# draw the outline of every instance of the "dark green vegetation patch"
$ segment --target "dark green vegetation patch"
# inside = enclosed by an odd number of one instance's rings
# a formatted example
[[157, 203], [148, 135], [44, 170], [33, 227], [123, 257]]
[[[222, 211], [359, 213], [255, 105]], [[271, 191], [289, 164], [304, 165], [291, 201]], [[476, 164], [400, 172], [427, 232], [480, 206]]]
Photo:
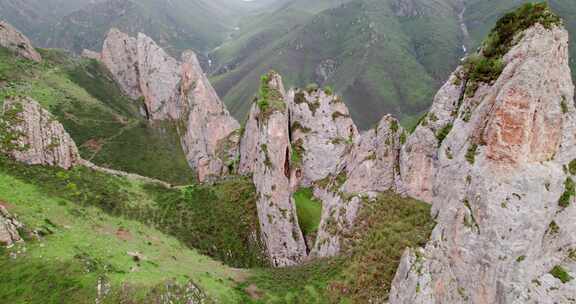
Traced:
[[315, 235], [319, 226], [321, 218], [322, 208], [322, 203], [314, 197], [312, 188], [301, 188], [293, 194], [297, 210], [298, 219], [299, 225], [303, 233], [306, 237]]
[[570, 176], [565, 180], [564, 185], [565, 189], [559, 200], [558, 204], [562, 207], [565, 208], [569, 206], [571, 201], [574, 196], [576, 196], [576, 185]]
[[566, 283], [574, 279], [571, 277], [567, 271], [562, 267], [558, 265], [556, 265], [550, 272], [551, 275], [558, 279], [563, 283]]

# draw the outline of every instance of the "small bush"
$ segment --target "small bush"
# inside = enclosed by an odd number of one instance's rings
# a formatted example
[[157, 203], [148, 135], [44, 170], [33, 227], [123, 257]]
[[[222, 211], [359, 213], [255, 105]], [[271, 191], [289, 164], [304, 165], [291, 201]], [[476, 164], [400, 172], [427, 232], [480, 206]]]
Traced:
[[562, 99], [560, 104], [561, 106], [562, 113], [564, 114], [568, 113], [568, 106], [566, 101], [566, 97], [564, 96], [562, 96]]
[[558, 265], [556, 265], [550, 272], [551, 275], [560, 280], [564, 284], [572, 280], [573, 279], [564, 268]]
[[466, 160], [471, 164], [474, 164], [475, 160], [475, 158], [478, 146], [477, 144], [471, 144], [469, 147], [465, 156]]
[[438, 142], [438, 146], [442, 146], [441, 145], [444, 140], [448, 135], [452, 129], [453, 127], [454, 126], [450, 123], [441, 128], [436, 134], [436, 137], [439, 143]]
[[569, 177], [564, 182], [565, 189], [559, 200], [558, 204], [562, 207], [564, 208], [568, 207], [573, 197], [576, 196], [576, 185], [573, 180]]
[[572, 160], [569, 164], [568, 167], [570, 174], [575, 175], [576, 175], [576, 159]]

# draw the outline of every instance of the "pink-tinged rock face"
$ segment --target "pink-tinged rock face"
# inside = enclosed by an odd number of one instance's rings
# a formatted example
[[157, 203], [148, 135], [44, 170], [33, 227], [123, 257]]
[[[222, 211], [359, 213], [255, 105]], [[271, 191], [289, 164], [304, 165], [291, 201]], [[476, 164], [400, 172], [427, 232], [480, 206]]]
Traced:
[[558, 149], [562, 135], [563, 115], [561, 109], [562, 96], [552, 97], [558, 100], [547, 100], [548, 98], [536, 92], [539, 96], [530, 96], [530, 88], [521, 87], [512, 87], [500, 94], [492, 119], [488, 122], [485, 132], [485, 140], [487, 148], [487, 158], [495, 162], [515, 165], [521, 163], [546, 161], [553, 157]]
[[147, 118], [151, 120], [172, 120], [185, 129], [180, 130], [182, 147], [190, 165], [196, 171], [200, 182], [208, 181], [228, 173], [228, 167], [233, 165], [237, 157], [239, 136], [237, 132], [240, 126], [236, 120], [231, 117], [203, 72], [196, 56], [192, 51], [183, 52], [181, 63], [170, 56], [151, 39], [143, 34], [138, 34], [137, 38], [132, 38], [118, 30], [112, 29], [105, 40], [102, 55], [103, 62], [126, 93], [131, 97], [143, 101]]
[[104, 41], [101, 54], [101, 58], [103, 63], [111, 73], [115, 80], [126, 94], [133, 99], [139, 99], [142, 95], [142, 91], [140, 87], [140, 77], [138, 69], [139, 65], [138, 58], [137, 40], [122, 32], [116, 29], [111, 29], [108, 33]]
[[24, 226], [18, 221], [8, 212], [6, 208], [0, 205], [0, 246], [10, 246], [17, 242], [22, 241], [22, 239], [19, 234], [18, 230]]
[[0, 46], [7, 48], [14, 52], [19, 56], [30, 60], [38, 62], [42, 61], [41, 55], [38, 53], [32, 45], [29, 39], [5, 21], [0, 21]]
[[[432, 211], [438, 223], [426, 248], [406, 250], [392, 285], [389, 303], [569, 303], [576, 293], [576, 280], [563, 282], [550, 273], [557, 266], [574, 278], [576, 263], [571, 257], [576, 247], [574, 236], [576, 232], [576, 202], [569, 188], [575, 178], [566, 165], [576, 158], [576, 110], [574, 106], [574, 87], [568, 62], [568, 34], [562, 27], [553, 26], [549, 30], [538, 24], [518, 35], [517, 42], [504, 57], [505, 68], [497, 80], [489, 84], [482, 84], [472, 97], [464, 96], [456, 108], [452, 119], [447, 121], [454, 126], [431, 158], [432, 165], [430, 174]], [[424, 137], [417, 129], [403, 149], [415, 146]], [[423, 162], [416, 162], [416, 167], [423, 167]], [[406, 161], [417, 159], [407, 156]]]
[[188, 112], [186, 117], [180, 118], [186, 121], [186, 132], [181, 140], [184, 151], [189, 161], [198, 171], [199, 181], [206, 181], [227, 174], [229, 166], [236, 162], [239, 142], [239, 123], [231, 116], [218, 96], [202, 70], [195, 54], [190, 51], [183, 54], [183, 62], [181, 66], [179, 105]]
[[69, 169], [79, 163], [80, 159], [79, 153], [76, 145], [60, 123], [52, 117], [50, 113], [42, 108], [37, 102], [29, 98], [19, 98], [15, 99], [9, 99], [5, 101], [2, 114], [1, 123], [7, 126], [6, 132], [14, 137], [7, 147], [0, 147], [3, 149], [16, 160], [27, 164], [57, 166], [65, 169]]

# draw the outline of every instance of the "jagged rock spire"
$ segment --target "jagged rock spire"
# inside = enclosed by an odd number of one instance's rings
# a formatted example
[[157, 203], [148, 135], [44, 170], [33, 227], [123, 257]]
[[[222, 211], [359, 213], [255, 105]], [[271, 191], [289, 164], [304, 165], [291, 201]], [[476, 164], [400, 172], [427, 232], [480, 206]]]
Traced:
[[290, 183], [291, 161], [291, 147], [289, 129], [289, 113], [285, 99], [285, 93], [281, 77], [273, 71], [263, 77], [261, 86], [260, 95], [253, 106], [247, 126], [249, 133], [244, 134], [242, 150], [243, 155], [242, 170], [249, 170], [253, 175], [253, 179], [258, 195], [257, 207], [262, 237], [271, 264], [276, 267], [290, 266], [298, 264], [303, 261], [307, 254], [303, 235], [299, 226]]
[[[438, 223], [427, 246], [423, 249], [409, 250], [405, 253], [393, 283], [390, 304], [408, 303], [570, 303], [576, 293], [576, 242], [574, 236], [576, 229], [576, 212], [574, 182], [576, 151], [576, 110], [574, 106], [574, 89], [568, 61], [568, 32], [556, 23], [543, 23], [547, 26], [538, 23], [516, 35], [510, 49], [502, 58], [503, 70], [493, 82], [474, 84], [470, 67], [464, 66], [455, 73], [439, 94], [427, 119], [428, 125], [420, 125], [403, 149], [401, 166], [411, 161], [413, 165], [402, 167], [402, 175], [412, 193], [430, 199]], [[419, 181], [414, 177], [421, 171], [426, 178]], [[433, 113], [437, 120], [429, 119]]]
[[141, 33], [134, 38], [116, 29], [111, 29], [105, 40], [100, 58], [127, 95], [136, 100], [141, 101], [146, 117], [151, 120], [167, 120], [176, 122], [180, 129], [182, 146], [190, 165], [197, 173], [199, 181], [204, 182], [229, 173], [229, 167], [233, 167], [237, 157], [240, 125], [229, 113], [204, 74], [196, 56], [192, 51], [183, 52], [180, 62], [171, 57], [150, 38]]

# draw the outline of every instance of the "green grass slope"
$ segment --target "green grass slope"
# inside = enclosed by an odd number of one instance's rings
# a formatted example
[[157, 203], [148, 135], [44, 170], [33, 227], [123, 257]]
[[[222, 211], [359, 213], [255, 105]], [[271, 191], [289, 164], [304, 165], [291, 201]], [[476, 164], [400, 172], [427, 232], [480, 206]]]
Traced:
[[[254, 44], [242, 40], [246, 38], [241, 35], [239, 39], [248, 49], [240, 49], [235, 41], [226, 44], [215, 53], [216, 62], [224, 66], [215, 72], [212, 78], [218, 91], [234, 114], [242, 118], [248, 110], [252, 94], [256, 91], [258, 75], [270, 69], [280, 72], [289, 86], [304, 86], [313, 82], [323, 85], [330, 85], [343, 96], [351, 111], [353, 117], [360, 127], [367, 128], [379, 120], [384, 113], [392, 113], [406, 122], [413, 119], [428, 106], [438, 86], [456, 64], [461, 52], [459, 43], [460, 31], [454, 7], [441, 1], [414, 1], [414, 7], [408, 13], [398, 10], [394, 1], [355, 0], [323, 11], [315, 15], [302, 25], [295, 25], [284, 35], [269, 29], [274, 35], [273, 42], [269, 42], [264, 34]], [[285, 10], [271, 14], [275, 21], [290, 17], [275, 14], [289, 14], [295, 11]], [[265, 18], [257, 25], [264, 28], [272, 28], [276, 25]], [[326, 76], [320, 76], [317, 69], [326, 66]], [[230, 54], [240, 55], [230, 58]]]
[[[101, 303], [156, 303], [169, 292], [173, 295], [172, 299], [180, 304], [187, 296], [208, 297], [208, 303], [241, 303], [241, 294], [233, 288], [245, 275], [243, 271], [235, 270], [200, 254], [175, 237], [166, 234], [141, 221], [130, 220], [102, 207], [105, 202], [114, 203], [117, 198], [107, 195], [116, 194], [123, 198], [130, 195], [132, 204], [153, 204], [140, 184], [100, 175], [80, 169], [69, 173], [40, 167], [26, 167], [0, 159], [0, 204], [4, 205], [26, 225], [26, 230], [39, 231], [40, 239], [26, 237], [26, 241], [11, 248], [0, 251], [0, 299], [7, 303], [94, 303], [98, 297]], [[102, 191], [98, 187], [117, 188], [117, 193]], [[189, 286], [195, 286], [199, 289], [196, 294], [189, 291]], [[100, 190], [93, 196], [85, 194], [95, 189]], [[129, 252], [140, 254], [140, 258], [130, 257]], [[88, 181], [93, 185], [81, 183], [78, 178]]]
[[248, 179], [236, 178], [205, 186], [190, 186], [168, 189], [158, 185], [132, 182], [80, 167], [67, 171], [51, 168], [22, 165], [1, 157], [0, 162], [0, 171], [34, 185], [47, 195], [58, 197], [74, 203], [80, 207], [97, 207], [110, 215], [138, 221], [175, 237], [185, 245], [234, 267], [252, 267], [266, 265], [262, 253], [262, 246], [256, 237], [258, 230], [254, 187]]
[[304, 236], [308, 236], [312, 235], [316, 233], [320, 223], [322, 210], [322, 203], [313, 197], [313, 190], [310, 188], [303, 188], [296, 191], [293, 195], [297, 211], [299, 225], [303, 232]]
[[14, 94], [30, 96], [39, 102], [47, 109], [53, 113], [71, 135], [79, 147], [82, 157], [100, 165], [160, 179], [176, 184], [186, 184], [193, 181], [195, 175], [189, 167], [181, 148], [175, 125], [168, 123], [149, 124], [138, 112], [138, 103], [123, 95], [104, 67], [95, 61], [73, 59], [64, 53], [55, 50], [41, 51], [46, 60], [40, 64], [17, 58], [5, 49], [0, 49], [0, 106], [6, 97]]

